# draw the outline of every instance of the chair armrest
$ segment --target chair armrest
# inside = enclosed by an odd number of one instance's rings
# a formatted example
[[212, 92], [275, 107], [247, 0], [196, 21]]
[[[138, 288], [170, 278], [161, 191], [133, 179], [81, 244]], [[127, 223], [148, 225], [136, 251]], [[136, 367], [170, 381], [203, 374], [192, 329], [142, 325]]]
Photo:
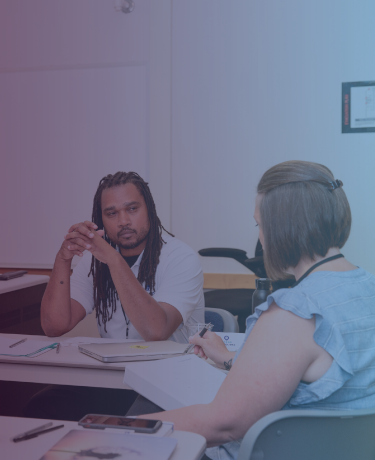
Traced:
[[247, 259], [243, 261], [243, 265], [247, 267], [249, 270], [253, 271], [255, 275], [261, 278], [266, 278], [267, 274], [265, 269], [263, 257], [253, 257], [255, 258]]

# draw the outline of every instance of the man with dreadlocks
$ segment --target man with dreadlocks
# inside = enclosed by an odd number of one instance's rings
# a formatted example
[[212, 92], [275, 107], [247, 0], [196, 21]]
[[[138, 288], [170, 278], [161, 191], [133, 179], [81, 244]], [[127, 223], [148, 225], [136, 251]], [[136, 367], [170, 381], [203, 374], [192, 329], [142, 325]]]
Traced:
[[[171, 339], [178, 342], [188, 342], [188, 327], [204, 321], [203, 274], [197, 254], [189, 247], [164, 229], [156, 213], [155, 205], [147, 183], [135, 172], [118, 172], [113, 175], [108, 175], [101, 180], [94, 198], [92, 220], [76, 224], [71, 227], [58, 253], [48, 286], [43, 297], [41, 309], [41, 324], [47, 336], [59, 336], [73, 329], [84, 317], [95, 309], [99, 331], [102, 337], [130, 339], [163, 340]], [[66, 397], [66, 389], [53, 387], [36, 396], [29, 404], [25, 415], [48, 418], [76, 418], [90, 412], [99, 412], [95, 407], [83, 405], [82, 390], [74, 388], [74, 393], [78, 393], [79, 397]], [[63, 401], [64, 414], [40, 412], [47, 394], [52, 398], [51, 390], [55, 397]], [[113, 392], [117, 390], [86, 388], [85, 395], [92, 394], [88, 399], [98, 400], [97, 391]], [[82, 258], [70, 278], [71, 264], [74, 254]], [[103, 408], [99, 413], [114, 413], [115, 409]], [[70, 406], [75, 416], [69, 416], [64, 409]], [[120, 413], [124, 414], [127, 408], [121, 407]]]

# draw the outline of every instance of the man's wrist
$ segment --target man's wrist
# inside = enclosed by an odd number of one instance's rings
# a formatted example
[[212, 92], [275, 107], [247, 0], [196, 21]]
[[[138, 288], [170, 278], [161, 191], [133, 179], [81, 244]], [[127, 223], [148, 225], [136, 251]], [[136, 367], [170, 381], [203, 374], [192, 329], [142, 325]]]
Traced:
[[70, 267], [72, 262], [73, 257], [69, 259], [62, 257], [61, 251], [59, 251], [56, 256], [55, 260], [55, 264], [56, 263], [67, 265]]
[[[113, 248], [111, 248], [112, 250], [112, 252], [109, 257], [108, 260], [107, 264], [110, 269], [110, 270], [120, 266], [122, 267], [125, 261], [119, 252]], [[125, 263], [126, 266], [128, 267], [129, 266]]]

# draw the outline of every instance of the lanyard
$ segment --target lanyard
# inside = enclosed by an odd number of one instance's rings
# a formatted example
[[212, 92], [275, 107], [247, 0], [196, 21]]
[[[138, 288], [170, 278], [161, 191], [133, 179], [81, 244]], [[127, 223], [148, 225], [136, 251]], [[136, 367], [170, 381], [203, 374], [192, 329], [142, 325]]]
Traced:
[[127, 318], [124, 310], [121, 304], [122, 313], [123, 312], [127, 328], [126, 329], [126, 339], [128, 339], [128, 335], [129, 329], [130, 320], [128, 319]]
[[324, 259], [319, 262], [315, 264], [306, 271], [299, 279], [299, 280], [294, 283], [291, 287], [293, 288], [297, 286], [299, 284], [316, 268], [321, 265], [333, 260], [344, 257], [344, 255], [342, 254], [337, 254], [337, 255]]
[[[128, 339], [129, 327], [130, 321], [127, 317], [123, 307], [122, 308], [122, 304], [121, 307], [124, 317], [127, 328], [126, 329], [126, 339]], [[149, 288], [147, 285], [146, 292], [149, 292], [151, 296], [152, 295]]]

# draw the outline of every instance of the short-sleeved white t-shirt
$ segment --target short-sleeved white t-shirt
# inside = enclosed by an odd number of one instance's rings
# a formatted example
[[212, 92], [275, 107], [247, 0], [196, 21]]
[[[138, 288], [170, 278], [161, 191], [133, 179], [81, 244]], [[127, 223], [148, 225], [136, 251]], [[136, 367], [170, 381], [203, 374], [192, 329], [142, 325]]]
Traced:
[[[155, 291], [153, 297], [157, 302], [163, 302], [172, 305], [181, 313], [183, 321], [176, 331], [171, 335], [170, 339], [181, 343], [187, 343], [189, 335], [188, 328], [204, 321], [203, 273], [198, 255], [187, 245], [179, 240], [168, 235], [163, 235], [163, 239], [167, 243], [162, 246], [159, 263], [156, 270], [155, 279]], [[70, 281], [71, 297], [82, 305], [88, 315], [94, 311], [93, 285], [92, 275], [88, 276], [90, 269], [92, 255], [87, 251], [74, 269]], [[128, 338], [143, 340], [131, 322], [127, 327], [120, 301], [118, 300], [116, 306], [116, 310], [106, 325], [106, 333], [102, 322], [98, 327], [101, 337], [112, 338], [126, 338], [126, 328], [129, 327]], [[133, 274], [137, 277], [143, 252], [131, 268]]]

